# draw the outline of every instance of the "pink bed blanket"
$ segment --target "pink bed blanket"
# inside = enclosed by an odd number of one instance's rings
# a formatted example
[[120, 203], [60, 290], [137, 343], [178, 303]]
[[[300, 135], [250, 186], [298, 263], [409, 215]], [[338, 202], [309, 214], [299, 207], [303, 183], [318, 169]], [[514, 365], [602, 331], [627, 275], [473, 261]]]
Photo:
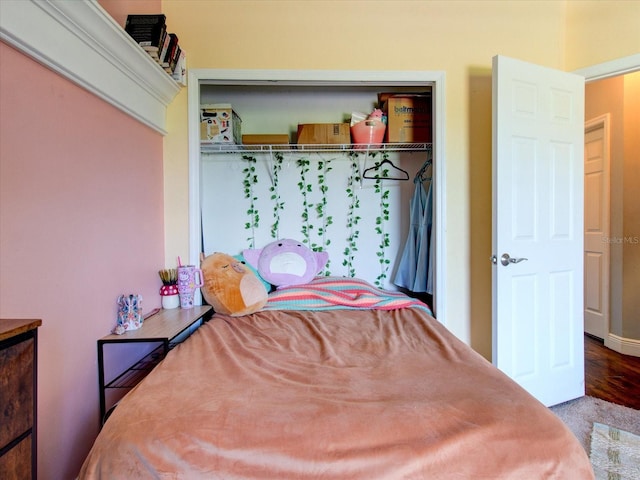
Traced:
[[122, 401], [100, 432], [80, 472], [79, 479], [276, 479], [281, 480], [344, 479], [593, 479], [587, 455], [575, 437], [554, 414], [454, 336], [420, 307], [389, 310], [264, 311], [243, 317], [215, 316], [175, 349]]

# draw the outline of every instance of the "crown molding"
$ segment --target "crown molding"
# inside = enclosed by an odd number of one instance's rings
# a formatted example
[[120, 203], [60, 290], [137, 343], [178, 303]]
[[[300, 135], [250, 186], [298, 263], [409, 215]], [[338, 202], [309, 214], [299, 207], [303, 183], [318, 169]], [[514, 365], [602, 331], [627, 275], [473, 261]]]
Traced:
[[0, 39], [129, 115], [166, 136], [166, 109], [180, 90], [180, 86], [142, 49], [129, 36], [95, 0], [70, 1], [66, 0], [1, 0], [0, 5]]

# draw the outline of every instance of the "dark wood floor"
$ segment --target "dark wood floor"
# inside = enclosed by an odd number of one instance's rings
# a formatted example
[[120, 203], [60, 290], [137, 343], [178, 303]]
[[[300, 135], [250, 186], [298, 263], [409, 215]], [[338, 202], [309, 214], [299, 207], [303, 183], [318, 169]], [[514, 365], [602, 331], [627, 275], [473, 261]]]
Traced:
[[585, 334], [585, 365], [586, 395], [598, 398], [614, 403], [640, 410], [640, 357], [624, 355], [605, 347], [602, 340]]

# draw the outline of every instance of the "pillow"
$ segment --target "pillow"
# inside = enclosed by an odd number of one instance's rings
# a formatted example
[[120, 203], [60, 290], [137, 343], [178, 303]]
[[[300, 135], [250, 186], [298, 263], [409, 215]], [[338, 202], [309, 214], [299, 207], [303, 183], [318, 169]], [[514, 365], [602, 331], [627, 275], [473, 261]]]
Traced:
[[201, 269], [203, 273], [203, 279], [204, 285], [200, 288], [204, 299], [213, 307], [216, 312], [232, 316], [240, 316], [256, 312], [266, 304], [269, 295], [264, 285], [253, 272], [250, 268], [231, 256], [220, 252], [216, 252], [201, 259]]
[[324, 267], [328, 260], [328, 253], [324, 251], [315, 252], [296, 240], [288, 239], [281, 239], [273, 242], [260, 249], [249, 249], [243, 250], [243, 255], [249, 264], [256, 268], [261, 277], [278, 288], [309, 283]]

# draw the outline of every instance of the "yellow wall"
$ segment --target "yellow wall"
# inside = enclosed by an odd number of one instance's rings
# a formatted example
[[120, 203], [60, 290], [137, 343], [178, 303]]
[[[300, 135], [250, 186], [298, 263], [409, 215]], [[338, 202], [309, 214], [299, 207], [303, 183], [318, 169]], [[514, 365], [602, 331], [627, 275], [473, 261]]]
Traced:
[[[489, 260], [491, 244], [491, 59], [496, 53], [563, 70], [569, 62], [565, 56], [567, 5], [565, 1], [394, 1], [248, 0], [242, 1], [164, 0], [162, 4], [170, 29], [178, 34], [182, 48], [188, 53], [188, 68], [253, 69], [440, 70], [446, 72], [446, 170], [448, 303], [447, 326], [485, 356], [491, 357], [491, 269]], [[187, 219], [188, 204], [187, 99], [186, 88], [168, 109], [169, 134], [165, 139], [166, 262], [173, 266], [177, 255], [188, 256]], [[612, 36], [607, 42], [606, 60], [628, 55], [627, 41], [619, 43]], [[636, 2], [621, 2], [635, 12]], [[603, 61], [598, 55], [593, 63]]]
[[565, 49], [567, 62], [564, 69], [570, 71], [608, 61], [613, 59], [640, 53], [640, 2], [636, 0], [571, 0], [567, 2], [567, 32]]

